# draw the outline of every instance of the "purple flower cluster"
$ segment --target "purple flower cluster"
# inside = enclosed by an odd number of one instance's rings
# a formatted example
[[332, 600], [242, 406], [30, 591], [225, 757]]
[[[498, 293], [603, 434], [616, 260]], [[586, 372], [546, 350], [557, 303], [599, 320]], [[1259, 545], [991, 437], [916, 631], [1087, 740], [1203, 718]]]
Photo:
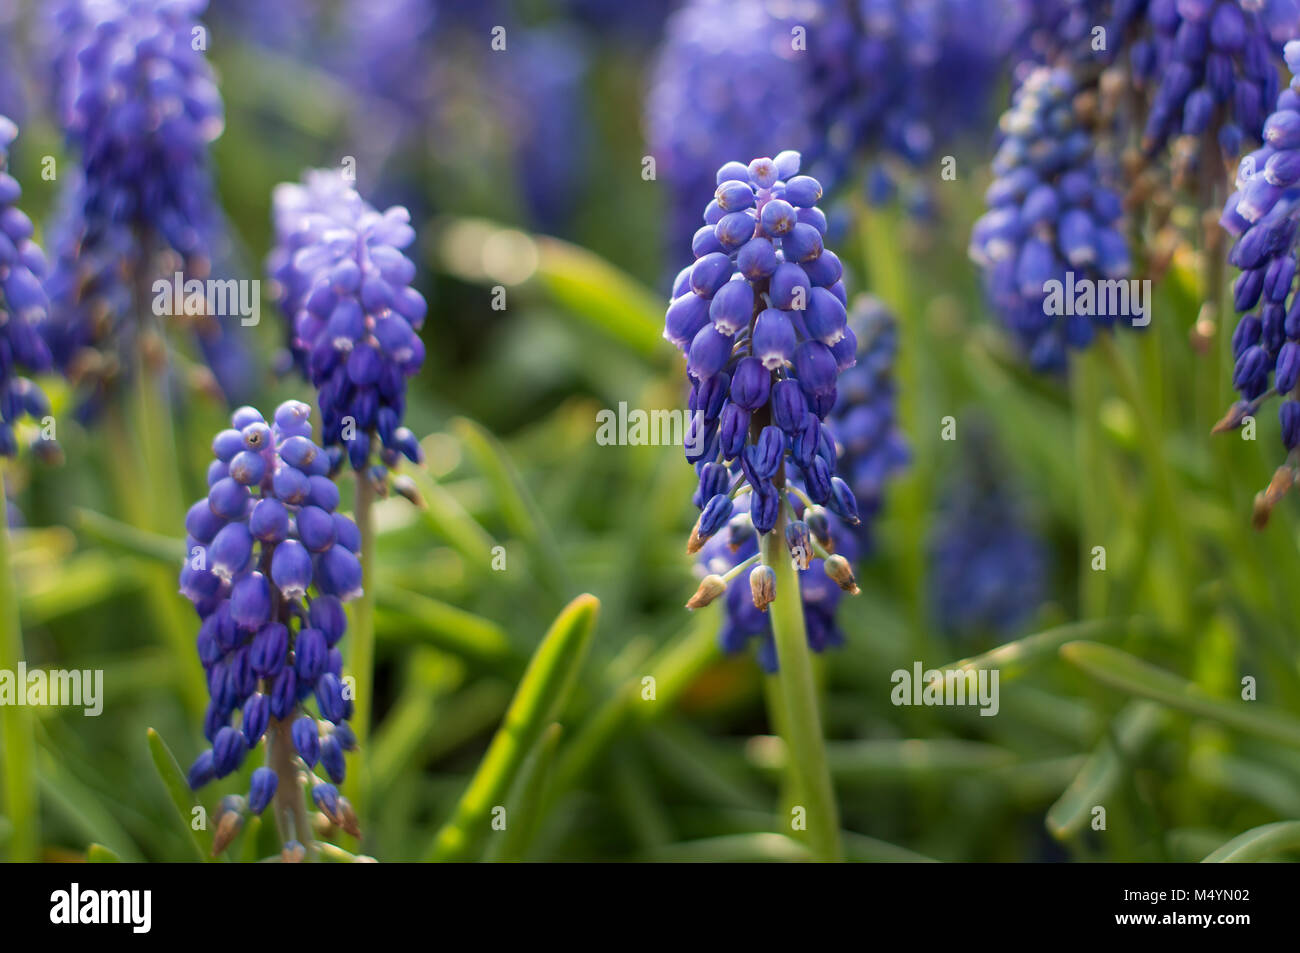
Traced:
[[[726, 579], [723, 625], [718, 635], [720, 647], [728, 654], [744, 652], [752, 640], [757, 640], [756, 657], [764, 672], [778, 671], [778, 660], [767, 606], [773, 590], [763, 591], [771, 582], [772, 569], [759, 563], [759, 541], [748, 512], [748, 501], [741, 500], [725, 531], [710, 539], [700, 550], [696, 570], [702, 580]], [[798, 574], [804, 621], [809, 647], [817, 653], [843, 644], [844, 639], [835, 617], [844, 587], [827, 572], [827, 560], [813, 557], [802, 562]], [[817, 508], [806, 508], [798, 501], [796, 515], [821, 534], [818, 543], [835, 552], [839, 559], [854, 562], [859, 554], [854, 536], [838, 518]], [[747, 578], [742, 570], [752, 564], [754, 568]]]
[[[336, 788], [345, 775], [344, 752], [356, 744], [347, 722], [354, 705], [344, 688], [339, 642], [347, 629], [343, 604], [362, 593], [361, 537], [352, 519], [338, 512], [339, 491], [329, 476], [328, 454], [313, 442], [309, 406], [294, 400], [279, 405], [270, 423], [255, 408], [242, 407], [233, 414], [230, 428], [215, 435], [207, 496], [194, 504], [186, 515], [187, 559], [180, 575], [180, 591], [192, 601], [202, 621], [196, 643], [211, 695], [203, 732], [213, 747], [201, 754], [189, 772], [192, 788], [232, 773], [275, 723], [291, 724], [292, 745], [308, 771], [321, 764], [330, 782], [317, 781], [319, 796], [334, 799], [332, 817], [339, 814]], [[254, 773], [248, 804], [256, 814], [268, 804], [279, 782], [275, 773], [264, 767]], [[314, 698], [316, 714], [309, 713], [308, 701]], [[231, 724], [235, 713], [240, 712], [238, 728]]]
[[[33, 223], [17, 205], [21, 195], [21, 186], [8, 172], [9, 147], [17, 137], [18, 129], [10, 119], [0, 114], [0, 457], [14, 456], [20, 447], [15, 428], [21, 418], [27, 416], [40, 420], [50, 414], [50, 406], [42, 390], [22, 373], [40, 373], [50, 370], [51, 356], [38, 330], [48, 315], [48, 303], [42, 283], [46, 266], [44, 254], [33, 238]], [[51, 439], [37, 439], [32, 446], [42, 455], [58, 456], [58, 445]]]
[[[668, 248], [679, 248], [698, 227], [698, 196], [712, 188], [714, 171], [733, 154], [773, 155], [782, 144], [811, 141], [810, 117], [815, 104], [805, 65], [791, 47], [790, 25], [774, 17], [762, 0], [690, 0], [668, 19], [665, 38], [656, 60], [646, 106], [646, 132], [651, 154], [657, 161], [657, 173], [672, 187], [672, 205], [668, 228]], [[781, 109], [770, 108], [773, 100], [782, 103]]]
[[[207, 277], [224, 230], [206, 150], [223, 129], [223, 105], [204, 53], [207, 33], [197, 19], [205, 0], [66, 0], [52, 12], [55, 106], [71, 147], [80, 154], [80, 169], [65, 192], [53, 242], [55, 266], [49, 281], [52, 316], [46, 335], [57, 364], [85, 390], [83, 410], [87, 415], [116, 378], [135, 363], [139, 315], [147, 313], [150, 282], [179, 271], [195, 277]], [[243, 376], [243, 361], [229, 359], [230, 351], [239, 346], [215, 316], [205, 315], [195, 323], [201, 347], [228, 397], [239, 389]]]
[[[322, 415], [322, 442], [330, 451], [335, 469], [346, 458], [354, 470], [370, 469], [370, 477], [381, 487], [401, 456], [418, 463], [422, 454], [413, 433], [402, 425], [406, 402], [406, 381], [422, 367], [425, 350], [418, 333], [426, 313], [425, 299], [411, 286], [416, 266], [402, 251], [416, 238], [407, 210], [396, 205], [381, 214], [364, 201], [339, 172], [320, 170], [307, 173], [302, 184], [280, 184], [273, 195], [273, 211], [277, 245], [267, 264], [291, 328], [291, 348], [316, 390]], [[370, 465], [376, 437], [380, 462]]]
[[799, 175], [799, 153], [782, 151], [777, 157], [727, 163], [718, 170], [716, 190], [692, 243], [695, 262], [678, 273], [663, 333], [686, 356], [691, 392], [687, 458], [701, 474], [697, 501], [703, 512], [693, 536], [693, 545], [711, 537], [728, 520], [735, 489], [727, 465], [738, 469], [740, 483], [748, 485], [754, 498], [750, 513], [760, 534], [775, 526], [784, 491], [787, 454], [798, 469], [812, 503], [829, 506], [848, 523], [858, 522], [856, 503], [848, 486], [834, 474], [834, 442], [821, 425], [836, 402], [838, 374], [856, 361], [857, 340], [848, 326], [842, 264], [834, 252], [822, 246], [827, 220], [816, 204], [823, 192], [816, 179]]
[[1146, 15], [1151, 32], [1134, 43], [1129, 57], [1135, 77], [1144, 87], [1153, 87], [1143, 134], [1143, 148], [1151, 156], [1161, 151], [1173, 136], [1200, 137], [1208, 131], [1215, 135], [1224, 158], [1238, 157], [1245, 142], [1259, 142], [1268, 108], [1277, 96], [1279, 83], [1268, 19], [1258, 10], [1267, 3], [1232, 0], [1151, 0]]
[[929, 551], [929, 586], [936, 621], [943, 632], [956, 638], [991, 634], [1004, 638], [1015, 635], [1033, 616], [1045, 599], [1049, 566], [1047, 547], [1032, 525], [1016, 488], [1010, 483], [998, 455], [991, 431], [978, 422], [966, 424], [966, 435], [960, 443], [966, 449], [939, 499]]
[[[1300, 374], [1300, 298], [1295, 295], [1297, 220], [1300, 198], [1300, 77], [1278, 95], [1275, 109], [1263, 124], [1263, 147], [1241, 158], [1233, 194], [1228, 199], [1219, 223], [1236, 238], [1228, 261], [1242, 271], [1233, 286], [1234, 308], [1244, 314], [1231, 338], [1235, 363], [1232, 384], [1241, 397], [1216, 429], [1235, 429], [1273, 395], [1283, 398], [1279, 408], [1283, 442], [1290, 455], [1300, 446], [1300, 400], [1296, 400], [1296, 387]], [[1300, 40], [1286, 44], [1286, 60], [1292, 71], [1300, 76]]]
[[965, 132], [973, 131], [988, 112], [991, 94], [999, 78], [998, 45], [990, 41], [1006, 11], [990, 0], [831, 0], [817, 5], [818, 15], [808, 27], [808, 55], [811, 59], [811, 79], [818, 105], [813, 127], [824, 131], [808, 151], [812, 172], [833, 189], [850, 171], [852, 161], [866, 154], [872, 157], [872, 194], [879, 199], [893, 191], [896, 177], [890, 163], [914, 169], [929, 161]]
[[[823, 192], [817, 180], [799, 174], [800, 154], [789, 151], [743, 163], [731, 161], [717, 170], [715, 192], [692, 243], [695, 262], [678, 273], [663, 333], [686, 356], [692, 419], [686, 437], [687, 461], [695, 466], [699, 482], [693, 501], [701, 511], [686, 548], [693, 554], [738, 518], [761, 536], [774, 531], [786, 511], [796, 518], [785, 524], [786, 543], [798, 568], [806, 571], [819, 546], [828, 559], [827, 572], [846, 590], [857, 591], [846, 559], [826, 552], [827, 520], [823, 505], [850, 526], [859, 522], [856, 499], [848, 485], [834, 474], [836, 449], [832, 433], [823, 423], [836, 402], [838, 374], [856, 361], [857, 339], [848, 324], [842, 264], [822, 243], [827, 220], [816, 204]], [[753, 604], [761, 614], [775, 597], [773, 568], [760, 563], [751, 574]], [[723, 593], [729, 579], [709, 574], [689, 605], [702, 606]], [[732, 568], [737, 574], [749, 564], [743, 560]]]
[[1126, 242], [1118, 226], [1122, 213], [1120, 196], [1108, 186], [1108, 177], [1095, 153], [1094, 136], [1077, 115], [1075, 98], [1078, 88], [1069, 70], [1042, 67], [1029, 72], [1015, 94], [1013, 106], [1000, 120], [1004, 137], [993, 162], [995, 180], [985, 195], [989, 209], [973, 227], [969, 255], [982, 267], [992, 303], [1036, 370], [1059, 370], [1065, 367], [1068, 347], [1083, 348], [1090, 343], [1097, 327], [1111, 327], [1119, 315], [1051, 314], [1049, 282], [1091, 282], [1126, 278], [1131, 267]]
[[[662, 175], [673, 186], [674, 206], [669, 236], [674, 244], [684, 240], [694, 216], [691, 198], [707, 185], [713, 169], [730, 154], [771, 154], [780, 144], [800, 143], [811, 172], [832, 189], [848, 178], [854, 163], [865, 158], [871, 163], [871, 197], [883, 200], [897, 188], [898, 168], [913, 169], [931, 160], [963, 133], [977, 128], [999, 74], [999, 44], [987, 41], [998, 27], [1000, 12], [993, 0], [821, 0], [817, 3], [780, 5], [756, 0], [691, 0], [669, 19], [666, 38], [657, 60], [647, 108], [648, 139]], [[929, 206], [927, 191], [920, 189], [916, 207]]]
[[881, 301], [869, 295], [859, 295], [852, 303], [848, 321], [858, 340], [857, 363], [840, 374], [837, 402], [827, 422], [839, 449], [839, 466], [858, 503], [861, 522], [855, 529], [862, 546], [868, 547], [871, 518], [881, 509], [886, 483], [910, 461], [910, 451], [896, 420], [896, 390], [893, 378], [893, 368], [897, 347], [897, 331], [894, 318]]

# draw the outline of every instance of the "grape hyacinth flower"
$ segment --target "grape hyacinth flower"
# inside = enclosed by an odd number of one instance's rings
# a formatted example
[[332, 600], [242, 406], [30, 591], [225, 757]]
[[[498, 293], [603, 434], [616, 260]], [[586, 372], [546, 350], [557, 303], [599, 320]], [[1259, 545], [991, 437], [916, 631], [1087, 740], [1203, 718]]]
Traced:
[[961, 445], [968, 449], [940, 498], [929, 553], [931, 598], [937, 624], [946, 635], [959, 638], [990, 634], [1005, 638], [1016, 635], [1044, 602], [1048, 564], [1047, 549], [1029, 521], [1019, 494], [997, 462], [999, 458], [990, 431], [978, 424], [968, 424]]
[[[322, 444], [329, 449], [334, 470], [346, 459], [355, 471], [364, 471], [379, 493], [387, 492], [390, 471], [404, 457], [417, 464], [422, 459], [419, 443], [402, 423], [406, 402], [406, 381], [420, 370], [426, 351], [418, 333], [426, 313], [426, 301], [412, 285], [416, 267], [402, 251], [416, 239], [407, 210], [397, 205], [381, 213], [365, 202], [339, 171], [309, 171], [302, 184], [280, 184], [272, 197], [277, 245], [267, 263], [291, 329], [292, 351], [317, 391], [322, 417]], [[413, 492], [406, 482], [393, 481], [393, 487], [406, 495]]]
[[[1236, 159], [1246, 142], [1259, 143], [1268, 106], [1276, 98], [1279, 82], [1269, 21], [1260, 9], [1268, 3], [1227, 0], [1151, 0], [1146, 15], [1150, 33], [1134, 42], [1130, 57], [1136, 84], [1151, 92], [1141, 144], [1146, 155], [1156, 155], [1176, 136], [1184, 143], [1175, 160], [1194, 160], [1200, 151], [1198, 139], [1209, 133], [1225, 159]], [[1217, 161], [1210, 164], [1217, 173]]]
[[[7, 117], [0, 115], [0, 457], [13, 457], [19, 449], [18, 425], [25, 416], [43, 424], [50, 413], [50, 405], [41, 388], [22, 373], [41, 373], [51, 370], [51, 355], [39, 332], [48, 314], [48, 303], [43, 285], [46, 264], [42, 250], [32, 238], [34, 225], [17, 204], [21, 196], [21, 186], [8, 172], [9, 148], [18, 135], [17, 126]], [[30, 445], [42, 457], [56, 459], [59, 455], [58, 443], [42, 426]]]
[[[1272, 509], [1293, 485], [1300, 456], [1300, 404], [1296, 387], [1300, 372], [1300, 298], [1294, 292], [1297, 263], [1297, 215], [1300, 211], [1300, 78], [1296, 78], [1277, 96], [1276, 107], [1264, 123], [1264, 146], [1241, 159], [1233, 193], [1226, 202], [1219, 224], [1236, 239], [1228, 261], [1242, 271], [1233, 286], [1234, 309], [1243, 315], [1232, 336], [1234, 360], [1233, 386], [1241, 396], [1215, 428], [1216, 433], [1239, 428], [1247, 417], [1254, 417], [1267, 399], [1278, 396], [1282, 439], [1287, 455], [1285, 464], [1278, 468], [1269, 487], [1256, 497], [1255, 521], [1262, 526]], [[1291, 41], [1285, 47], [1286, 62], [1293, 73], [1300, 77], [1300, 41]]]
[[[714, 171], [733, 154], [773, 154], [782, 143], [810, 141], [810, 116], [815, 103], [807, 69], [791, 48], [790, 25], [774, 17], [763, 0], [690, 0], [668, 18], [664, 40], [655, 60], [646, 108], [646, 137], [660, 177], [671, 186], [671, 212], [667, 225], [667, 248], [680, 248], [698, 227], [698, 196], [714, 188]], [[779, 99], [781, 109], [770, 108]]]
[[989, 209], [972, 228], [969, 255], [983, 269], [991, 302], [1036, 371], [1064, 370], [1068, 348], [1086, 348], [1098, 328], [1111, 328], [1117, 316], [1108, 314], [1050, 313], [1051, 281], [1063, 289], [1128, 277], [1130, 263], [1125, 239], [1118, 226], [1122, 211], [1120, 197], [1111, 189], [1095, 151], [1092, 133], [1080, 116], [1074, 99], [1079, 89], [1068, 70], [1043, 67], [1029, 73], [1015, 95], [1012, 108], [1000, 120], [1004, 137], [993, 162], [995, 180], [985, 195]]
[[589, 67], [587, 49], [576, 31], [554, 28], [534, 28], [525, 32], [517, 48], [513, 48], [502, 75], [501, 105], [513, 135], [513, 159], [520, 187], [534, 223], [554, 235], [565, 232], [587, 178], [583, 159], [591, 145], [590, 113], [584, 100]]
[[241, 407], [214, 440], [207, 496], [194, 504], [186, 515], [187, 559], [180, 575], [180, 591], [191, 600], [202, 621], [196, 643], [211, 695], [203, 733], [212, 747], [197, 758], [188, 776], [193, 789], [234, 772], [264, 737], [268, 740], [267, 764], [253, 773], [246, 808], [257, 814], [275, 798], [283, 839], [305, 841], [312, 834], [303, 815], [302, 777], [310, 779], [317, 802], [333, 822], [353, 833], [357, 822], [347, 799], [339, 798], [335, 786], [345, 778], [344, 752], [356, 744], [348, 723], [355, 704], [344, 687], [340, 643], [348, 624], [342, 605], [362, 594], [361, 538], [355, 523], [337, 510], [340, 492], [329, 476], [329, 455], [312, 440], [311, 408], [297, 400], [281, 404], [269, 422], [255, 408]]
[[[69, 177], [52, 243], [55, 265], [49, 282], [52, 310], [45, 330], [56, 363], [83, 391], [82, 417], [93, 415], [101, 399], [143, 358], [150, 359], [155, 346], [148, 336], [153, 280], [178, 273], [206, 280], [224, 241], [224, 228], [206, 150], [224, 129], [223, 106], [205, 55], [207, 33], [198, 19], [206, 0], [65, 0], [52, 11], [55, 107], [71, 148], [80, 155], [80, 171]], [[208, 314], [190, 317], [202, 351], [226, 396], [233, 397], [244, 382], [245, 358], [230, 359], [230, 350], [240, 347], [221, 317]]]
[[832, 190], [849, 175], [855, 158], [870, 156], [869, 196], [879, 201], [895, 192], [899, 169], [915, 169], [939, 155], [963, 133], [979, 129], [999, 77], [998, 46], [988, 40], [1005, 14], [992, 0], [830, 0], [815, 6], [817, 15], [809, 26], [808, 51], [817, 106], [814, 128], [826, 131], [814, 140], [815, 148], [807, 151], [810, 171]]
[[858, 340], [857, 364], [841, 373], [838, 389], [839, 396], [827, 424], [838, 446], [840, 468], [858, 503], [860, 522], [854, 531], [863, 550], [869, 549], [871, 519], [882, 508], [885, 484], [910, 461], [910, 451], [896, 421], [896, 392], [892, 372], [897, 346], [897, 332], [894, 317], [879, 300], [869, 295], [859, 295], [854, 301], [848, 321]]
[[[717, 638], [724, 653], [733, 654], [745, 651], [752, 639], [757, 643], [756, 658], [763, 671], [774, 674], [779, 668], [768, 606], [775, 596], [774, 571], [760, 561], [758, 538], [748, 511], [748, 501], [741, 499], [725, 531], [711, 538], [700, 550], [696, 571], [703, 581], [694, 603], [706, 597], [724, 597], [724, 621]], [[828, 574], [828, 560], [818, 557], [802, 559], [807, 569], [798, 573], [803, 619], [809, 647], [818, 653], [843, 644], [844, 637], [835, 620], [843, 588]], [[801, 504], [796, 514], [805, 518], [807, 528], [796, 523], [796, 534], [812, 536], [811, 526], [816, 526], [826, 549], [834, 552], [829, 565], [843, 577], [843, 564], [851, 565], [859, 557], [855, 535], [836, 517], [816, 507], [804, 509]], [[804, 541], [809, 556], [812, 552], [810, 544]], [[718, 585], [725, 585], [725, 591], [719, 592]]]
[[[856, 500], [847, 484], [833, 473], [837, 449], [824, 421], [836, 403], [838, 374], [856, 361], [857, 340], [848, 324], [842, 263], [822, 242], [828, 222], [817, 205], [823, 190], [817, 179], [799, 174], [801, 156], [786, 150], [774, 156], [724, 164], [715, 175], [716, 189], [691, 244], [696, 260], [676, 276], [663, 335], [683, 352], [691, 385], [686, 455], [699, 477], [694, 501], [701, 511], [687, 543], [688, 553], [699, 553], [712, 538], [753, 527], [756, 551], [722, 573], [708, 573], [687, 606], [697, 609], [736, 589], [728, 587], [747, 571], [753, 609], [769, 613], [773, 651], [765, 650], [764, 661], [778, 666], [779, 715], [794, 778], [806, 800], [810, 849], [816, 859], [834, 861], [842, 858], [837, 805], [827, 765], [809, 652], [836, 642], [832, 602], [817, 583], [823, 573], [842, 591], [859, 592], [849, 560], [836, 551], [827, 510], [849, 526], [859, 522]], [[753, 632], [737, 615], [723, 635], [728, 648], [740, 646]]]
[[[838, 374], [856, 361], [857, 337], [848, 325], [841, 262], [822, 242], [827, 220], [816, 204], [823, 192], [817, 180], [799, 174], [800, 154], [784, 151], [775, 157], [727, 163], [716, 174], [717, 189], [692, 244], [696, 262], [682, 270], [676, 280], [663, 335], [685, 355], [691, 387], [687, 457], [700, 478], [694, 501], [701, 512], [687, 544], [693, 554], [728, 526], [740, 497], [747, 495], [746, 520], [764, 537], [783, 527], [792, 558], [804, 572], [815, 554], [832, 560], [827, 569], [843, 589], [857, 591], [845, 559], [833, 558], [809, 527], [825, 524], [824, 506], [850, 526], [859, 522], [857, 503], [849, 486], [834, 474], [836, 451], [831, 432], [822, 424], [836, 403]], [[721, 594], [716, 576], [709, 576], [691, 603], [696, 607]]]

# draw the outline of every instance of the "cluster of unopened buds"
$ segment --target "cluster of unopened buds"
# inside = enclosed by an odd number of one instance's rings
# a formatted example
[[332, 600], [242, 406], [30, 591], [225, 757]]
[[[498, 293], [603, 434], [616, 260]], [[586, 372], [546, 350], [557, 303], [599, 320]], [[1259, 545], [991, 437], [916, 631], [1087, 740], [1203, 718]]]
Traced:
[[[837, 443], [824, 423], [836, 403], [838, 374], [856, 362], [857, 338], [848, 323], [842, 263], [823, 243], [828, 222], [817, 204], [823, 193], [819, 181], [799, 173], [800, 154], [788, 150], [774, 157], [727, 163], [716, 173], [717, 188], [692, 243], [695, 261], [677, 275], [663, 335], [685, 354], [691, 386], [687, 458], [699, 476], [694, 501], [701, 511], [686, 546], [692, 555], [728, 526], [737, 548], [747, 534], [767, 535], [781, 525], [795, 566], [806, 571], [814, 558], [823, 559], [828, 576], [847, 592], [858, 590], [847, 560], [831, 552], [828, 512], [850, 526], [859, 522], [856, 498], [847, 484], [835, 474]], [[763, 612], [775, 597], [776, 575], [758, 551], [724, 574], [710, 573], [689, 604], [693, 609], [715, 600], [748, 567], [753, 604]]]
[[[202, 621], [196, 647], [206, 673], [211, 697], [204, 732], [212, 746], [193, 763], [188, 780], [194, 789], [236, 771], [264, 737], [268, 739], [268, 761], [283, 767], [262, 766], [252, 772], [249, 793], [234, 816], [226, 803], [222, 815], [227, 833], [243, 810], [258, 815], [276, 798], [279, 787], [309, 781], [313, 802], [329, 820], [348, 832], [356, 832], [356, 816], [337, 788], [346, 775], [345, 753], [357, 745], [348, 721], [354, 708], [338, 645], [348, 625], [342, 604], [362, 594], [361, 537], [355, 522], [337, 510], [340, 492], [329, 475], [329, 455], [312, 440], [309, 405], [289, 400], [279, 406], [269, 423], [254, 407], [240, 408], [213, 441], [214, 459], [208, 471], [209, 494], [193, 505], [186, 516], [187, 558], [180, 576], [181, 592], [192, 601]], [[283, 820], [294, 821], [293, 798], [302, 798], [300, 791], [288, 790]], [[218, 850], [229, 842], [218, 829]], [[299, 840], [309, 832], [294, 831]]]

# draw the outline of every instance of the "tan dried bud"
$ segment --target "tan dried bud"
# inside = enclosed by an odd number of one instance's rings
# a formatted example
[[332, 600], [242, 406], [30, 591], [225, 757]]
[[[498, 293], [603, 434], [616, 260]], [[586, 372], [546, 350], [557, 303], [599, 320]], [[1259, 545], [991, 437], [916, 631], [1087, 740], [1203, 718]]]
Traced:
[[1248, 406], [1243, 402], [1235, 402], [1228, 410], [1223, 417], [1212, 427], [1212, 433], [1217, 434], [1238, 429], [1247, 415]]
[[686, 604], [686, 608], [693, 610], [707, 606], [726, 591], [727, 585], [721, 576], [716, 574], [709, 574], [703, 579], [695, 593]]
[[700, 525], [700, 519], [697, 520], [688, 539], [686, 550], [688, 555], [693, 555], [699, 552], [699, 551], [707, 540], [707, 537], [701, 537], [699, 533]]
[[1256, 530], [1262, 530], [1267, 526], [1273, 508], [1266, 491], [1261, 491], [1256, 494], [1253, 505], [1252, 524]]
[[758, 610], [765, 612], [776, 597], [776, 579], [774, 570], [768, 566], [759, 563], [751, 572], [749, 579], [753, 603]]
[[238, 835], [242, 829], [243, 823], [243, 818], [239, 811], [232, 810], [225, 810], [220, 816], [214, 836], [212, 851], [212, 855], [216, 856], [223, 852]]
[[355, 838], [360, 839], [361, 833], [355, 811], [347, 798], [340, 798], [336, 820], [338, 824], [346, 833]]
[[842, 590], [857, 595], [860, 591], [849, 563], [842, 555], [834, 554], [825, 560], [825, 569], [827, 574]]
[[393, 478], [391, 487], [394, 491], [417, 507], [422, 508], [426, 505], [413, 479], [403, 474]]
[[1285, 465], [1277, 468], [1265, 492], [1265, 497], [1270, 507], [1275, 506], [1286, 494], [1293, 487], [1295, 479], [1295, 470]]

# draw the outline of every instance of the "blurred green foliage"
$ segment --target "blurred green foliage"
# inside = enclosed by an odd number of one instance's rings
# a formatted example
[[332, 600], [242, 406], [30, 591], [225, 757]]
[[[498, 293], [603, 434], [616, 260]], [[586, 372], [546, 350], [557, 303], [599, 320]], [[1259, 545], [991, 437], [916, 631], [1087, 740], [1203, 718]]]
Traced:
[[[899, 393], [914, 464], [890, 491], [872, 555], [857, 569], [863, 593], [840, 608], [848, 646], [818, 661], [829, 749], [851, 860], [1172, 860], [1265, 858], [1296, 851], [1300, 801], [1300, 672], [1297, 668], [1296, 508], [1288, 501], [1262, 533], [1250, 528], [1250, 496], [1270, 479], [1277, 422], [1262, 419], [1256, 442], [1208, 433], [1227, 402], [1230, 374], [1223, 329], [1208, 352], [1189, 345], [1201, 283], [1190, 251], [1159, 286], [1152, 327], [1081, 355], [1068, 382], [1030, 377], [992, 327], [964, 244], [986, 181], [975, 153], [940, 190], [942, 222], [928, 230], [849, 195], [832, 211], [851, 225], [843, 256], [855, 288], [879, 293], [900, 315]], [[718, 656], [718, 606], [688, 615], [692, 472], [674, 448], [597, 446], [595, 413], [603, 407], [684, 405], [681, 370], [658, 336], [671, 262], [659, 254], [665, 184], [641, 179], [639, 117], [646, 55], [612, 47], [596, 59], [589, 90], [588, 186], [563, 238], [535, 236], [511, 195], [509, 164], [487, 133], [485, 155], [432, 141], [403, 184], [422, 198], [420, 285], [431, 301], [426, 368], [413, 386], [409, 425], [423, 437], [428, 463], [414, 472], [425, 508], [394, 498], [378, 505], [378, 565], [365, 567], [378, 601], [373, 741], [363, 755], [369, 795], [361, 845], [342, 837], [328, 859], [416, 860], [428, 854], [506, 859], [800, 860], [805, 848], [778, 833], [783, 751], [766, 714], [764, 679], [751, 659]], [[185, 608], [175, 639], [161, 633], [146, 594], [158, 570], [175, 565], [181, 538], [136, 526], [107, 475], [135, 450], [106, 429], [82, 430], [69, 420], [61, 429], [66, 465], [9, 474], [29, 524], [10, 546], [28, 665], [104, 669], [104, 715], [47, 708], [34, 711], [42, 857], [51, 860], [189, 860], [206, 854], [212, 837], [193, 833], [180, 769], [201, 749], [201, 717], [186, 700], [200, 663], [175, 647], [198, 630]], [[957, 451], [939, 432], [945, 418], [982, 411], [992, 423], [1056, 556], [1051, 598], [1025, 637], [999, 648], [993, 638], [951, 645], [932, 627], [926, 554], [933, 501]], [[271, 187], [348, 153], [348, 90], [319, 68], [245, 44], [214, 44], [229, 121], [213, 155], [242, 273], [256, 277], [268, 248]], [[1001, 713], [891, 705], [891, 672], [964, 660], [1001, 670]], [[582, 591], [599, 600], [599, 620], [569, 656], [562, 707], [520, 709], [547, 650], [540, 633]], [[195, 391], [175, 409], [184, 501], [195, 498], [224, 407]], [[49, 221], [61, 182], [40, 179], [40, 156], [71, 162], [37, 109], [14, 157], [37, 228]], [[268, 295], [254, 350], [265, 371], [259, 406], [308, 394], [304, 383], [269, 375], [282, 327]], [[500, 802], [520, 821], [497, 844], [454, 839]], [[253, 860], [278, 851], [272, 824], [250, 824], [225, 856]], [[236, 775], [196, 795], [211, 812], [222, 794], [245, 791], [253, 759]], [[499, 729], [518, 716], [527, 729], [504, 754]], [[511, 274], [504, 311], [491, 307], [501, 271]], [[1244, 677], [1255, 679], [1259, 701], [1242, 701]], [[1106, 830], [1092, 830], [1093, 807], [1106, 807]], [[1093, 571], [1096, 545], [1106, 549], [1105, 571]], [[0, 817], [0, 852], [15, 833]], [[69, 396], [51, 381], [58, 415]]]

